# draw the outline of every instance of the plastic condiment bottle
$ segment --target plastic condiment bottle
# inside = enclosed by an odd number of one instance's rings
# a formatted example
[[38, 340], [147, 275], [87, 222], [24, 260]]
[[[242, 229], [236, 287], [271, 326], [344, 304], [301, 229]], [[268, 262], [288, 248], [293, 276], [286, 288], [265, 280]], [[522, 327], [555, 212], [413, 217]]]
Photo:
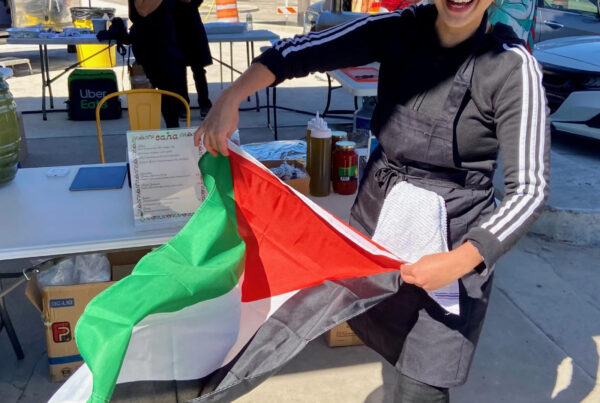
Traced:
[[0, 68], [0, 185], [11, 181], [15, 176], [17, 171], [20, 137], [18, 121], [16, 110], [16, 105], [9, 90], [8, 85], [5, 80], [12, 76], [12, 69]]
[[316, 113], [316, 117], [309, 120], [307, 124], [307, 129], [306, 142], [307, 146], [306, 153], [306, 163], [307, 171], [310, 176], [310, 165], [311, 167], [310, 158], [311, 153], [310, 146], [310, 138], [311, 132], [313, 128], [327, 127], [327, 123], [324, 119], [319, 116], [318, 110]]
[[315, 127], [311, 130], [310, 143], [310, 153], [311, 153], [309, 170], [310, 180], [310, 194], [314, 196], [327, 196], [330, 192], [331, 170], [331, 130], [325, 126]]
[[358, 175], [358, 156], [355, 150], [355, 143], [351, 141], [339, 141], [336, 145], [336, 149], [333, 154], [332, 169], [333, 173], [332, 180], [334, 192], [344, 195], [350, 195], [355, 193], [357, 189]]

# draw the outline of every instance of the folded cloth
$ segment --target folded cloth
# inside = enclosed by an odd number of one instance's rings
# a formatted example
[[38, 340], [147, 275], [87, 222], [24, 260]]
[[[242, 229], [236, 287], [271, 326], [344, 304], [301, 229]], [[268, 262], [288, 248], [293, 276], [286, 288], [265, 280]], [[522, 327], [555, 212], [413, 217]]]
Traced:
[[[397, 256], [410, 263], [414, 263], [423, 256], [448, 251], [447, 236], [447, 215], [444, 199], [432, 191], [419, 188], [405, 181], [396, 184], [392, 189], [384, 201], [375, 231], [373, 236], [373, 240], [386, 248]], [[459, 294], [458, 281], [454, 282], [437, 290], [427, 292], [434, 300], [448, 312], [458, 315], [460, 311], [459, 306]]]

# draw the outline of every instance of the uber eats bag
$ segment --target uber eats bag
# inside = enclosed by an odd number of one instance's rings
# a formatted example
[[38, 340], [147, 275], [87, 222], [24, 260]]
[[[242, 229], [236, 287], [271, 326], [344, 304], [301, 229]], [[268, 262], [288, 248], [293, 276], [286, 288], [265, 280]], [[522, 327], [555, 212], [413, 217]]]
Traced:
[[[116, 75], [111, 69], [76, 69], [69, 75], [68, 82], [68, 89], [69, 93], [68, 108], [69, 119], [74, 120], [95, 120], [95, 108], [99, 101], [105, 96], [111, 93], [118, 91]], [[122, 113], [121, 104], [119, 98], [115, 97], [107, 101], [102, 107], [100, 115], [101, 119], [119, 119]]]

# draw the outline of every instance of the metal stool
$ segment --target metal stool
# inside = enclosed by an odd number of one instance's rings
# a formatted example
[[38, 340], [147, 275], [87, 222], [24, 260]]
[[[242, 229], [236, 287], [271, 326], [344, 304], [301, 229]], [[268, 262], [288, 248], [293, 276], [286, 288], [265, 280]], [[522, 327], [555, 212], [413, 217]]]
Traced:
[[29, 74], [32, 74], [32, 68], [29, 59], [25, 58], [5, 57], [4, 58], [0, 58], [0, 66], [1, 68], [12, 67], [16, 65], [26, 64], [28, 66], [29, 70]]

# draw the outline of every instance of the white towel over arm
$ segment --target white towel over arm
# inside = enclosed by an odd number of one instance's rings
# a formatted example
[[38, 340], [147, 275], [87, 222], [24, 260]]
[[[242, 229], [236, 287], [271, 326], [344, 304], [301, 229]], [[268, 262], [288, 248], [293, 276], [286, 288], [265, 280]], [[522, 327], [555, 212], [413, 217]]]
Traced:
[[[384, 201], [373, 237], [373, 240], [386, 248], [407, 262], [413, 263], [426, 255], [448, 251], [447, 236], [447, 214], [443, 198], [431, 191], [425, 190], [403, 181], [396, 184], [392, 189]], [[448, 312], [458, 315], [460, 313], [458, 280], [437, 290], [427, 292], [431, 297]]]

